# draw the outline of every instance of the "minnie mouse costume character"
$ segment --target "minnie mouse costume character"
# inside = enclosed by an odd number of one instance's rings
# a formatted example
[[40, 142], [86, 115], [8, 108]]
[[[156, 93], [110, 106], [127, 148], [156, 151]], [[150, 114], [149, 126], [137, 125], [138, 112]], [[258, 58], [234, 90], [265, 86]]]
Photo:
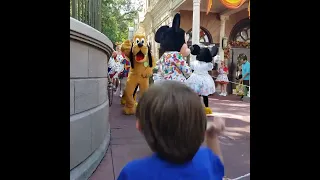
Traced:
[[193, 45], [190, 49], [191, 49], [191, 53], [192, 55], [196, 55], [197, 60], [190, 62], [190, 66], [193, 71], [192, 75], [187, 79], [186, 84], [188, 86], [195, 91], [198, 95], [203, 97], [203, 99], [205, 106], [205, 110], [206, 114], [212, 114], [212, 110], [208, 107], [208, 96], [215, 93], [215, 84], [213, 79], [209, 73], [207, 72], [212, 70], [214, 66], [212, 62], [212, 57], [216, 56], [218, 52], [218, 47], [214, 46], [210, 49], [206, 47], [202, 48], [201, 47], [197, 45]]
[[178, 12], [174, 17], [172, 27], [167, 26], [163, 26], [158, 29], [155, 35], [155, 41], [160, 44], [161, 50], [165, 52], [156, 63], [156, 68], [155, 66], [154, 71], [153, 78], [155, 84], [164, 80], [172, 80], [181, 82], [185, 82], [188, 77], [192, 74], [192, 72], [186, 61], [182, 58], [190, 55], [190, 50], [186, 44], [185, 31], [180, 28], [180, 15]]

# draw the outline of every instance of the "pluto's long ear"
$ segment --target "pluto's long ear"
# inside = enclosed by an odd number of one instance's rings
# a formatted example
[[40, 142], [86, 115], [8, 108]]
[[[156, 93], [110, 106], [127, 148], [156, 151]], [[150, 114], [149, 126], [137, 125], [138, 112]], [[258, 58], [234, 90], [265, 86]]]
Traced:
[[172, 25], [173, 30], [176, 32], [178, 32], [178, 31], [180, 28], [180, 13], [177, 13], [174, 17]]
[[133, 55], [132, 49], [133, 47], [133, 43], [132, 43], [129, 56], [132, 70], [134, 67], [134, 59], [132, 58], [134, 58]]
[[152, 67], [153, 66], [152, 61], [151, 48], [148, 44], [148, 57], [149, 63], [149, 67]]
[[155, 35], [155, 41], [158, 43], [160, 43], [163, 37], [163, 36], [167, 29], [169, 29], [169, 26], [165, 25], [167, 26], [163, 26], [158, 29]]

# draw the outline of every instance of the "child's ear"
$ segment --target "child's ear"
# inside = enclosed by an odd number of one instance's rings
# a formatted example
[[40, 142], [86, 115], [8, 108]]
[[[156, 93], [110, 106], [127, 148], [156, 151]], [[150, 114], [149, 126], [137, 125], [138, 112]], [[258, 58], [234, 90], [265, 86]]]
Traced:
[[138, 120], [136, 120], [136, 129], [141, 132], [141, 128]]

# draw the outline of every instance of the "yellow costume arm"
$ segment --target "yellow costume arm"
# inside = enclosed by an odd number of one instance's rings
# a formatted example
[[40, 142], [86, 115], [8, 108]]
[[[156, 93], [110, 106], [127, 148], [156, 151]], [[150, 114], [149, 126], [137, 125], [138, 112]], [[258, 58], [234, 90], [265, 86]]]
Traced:
[[142, 74], [143, 79], [144, 78], [148, 78], [152, 76], [153, 74], [153, 69], [156, 65], [155, 59], [152, 55], [152, 67], [150, 67], [150, 66], [146, 68], [144, 72]]
[[126, 57], [130, 57], [130, 53], [132, 44], [130, 41], [131, 40], [128, 40], [124, 41], [121, 45], [121, 50], [125, 55]]

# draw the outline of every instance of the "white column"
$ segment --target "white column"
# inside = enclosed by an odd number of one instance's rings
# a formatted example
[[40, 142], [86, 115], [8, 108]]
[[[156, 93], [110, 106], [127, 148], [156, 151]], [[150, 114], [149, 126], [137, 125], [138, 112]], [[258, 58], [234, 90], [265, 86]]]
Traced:
[[155, 47], [156, 43], [154, 37], [154, 33], [152, 30], [151, 37], [151, 47], [152, 55], [155, 57], [157, 57], [155, 53]]
[[[192, 44], [199, 44], [200, 34], [200, 1], [202, 0], [193, 0], [193, 14], [192, 31]], [[196, 60], [196, 56], [191, 55], [191, 61]]]
[[220, 16], [220, 22], [221, 20], [220, 29], [220, 37], [219, 42], [220, 40], [219, 44], [220, 42], [219, 53], [221, 62], [222, 61], [224, 61], [224, 52], [222, 48], [223, 45], [222, 42], [223, 37], [225, 37], [225, 25], [226, 19], [227, 21], [229, 17], [227, 16]]
[[128, 32], [128, 38], [131, 42], [132, 41], [134, 32], [134, 28], [132, 27], [127, 28], [129, 29]]

